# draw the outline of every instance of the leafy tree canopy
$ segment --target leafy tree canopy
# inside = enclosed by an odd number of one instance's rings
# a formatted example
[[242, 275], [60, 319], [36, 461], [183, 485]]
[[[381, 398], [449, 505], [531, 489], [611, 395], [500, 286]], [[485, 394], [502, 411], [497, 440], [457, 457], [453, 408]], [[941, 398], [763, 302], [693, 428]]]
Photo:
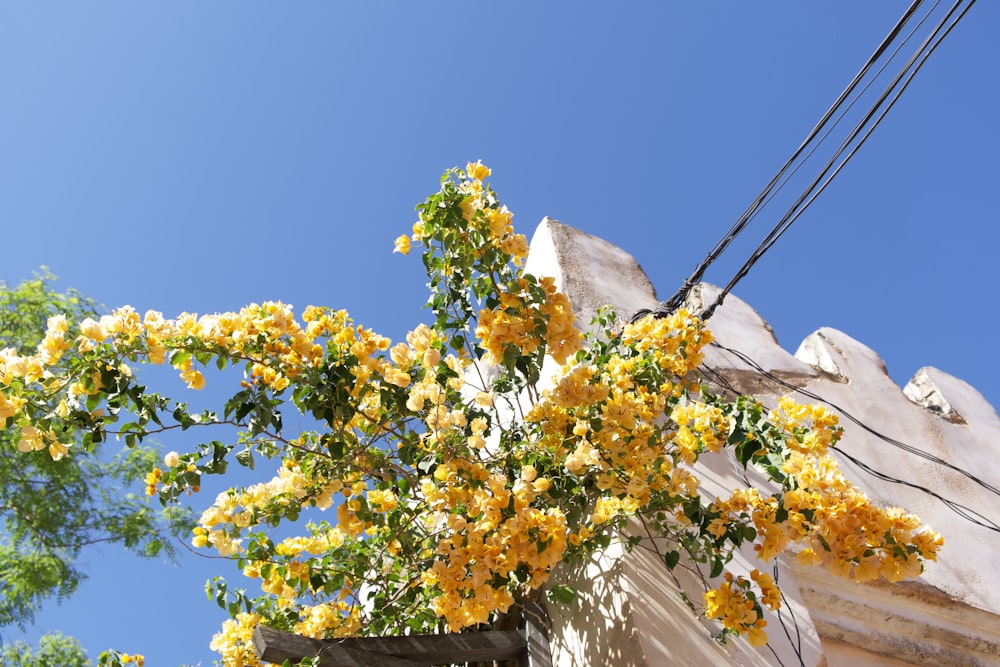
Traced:
[[87, 656], [83, 648], [76, 639], [64, 636], [58, 633], [54, 633], [41, 636], [37, 649], [22, 641], [17, 641], [0, 649], [0, 665], [10, 667], [92, 667], [93, 663]]
[[[105, 455], [97, 444], [87, 448], [76, 447], [73, 456], [64, 458], [49, 451], [18, 451], [21, 429], [11, 427], [12, 419], [0, 409], [5, 428], [0, 433], [0, 603], [0, 626], [29, 624], [45, 599], [60, 599], [73, 593], [84, 576], [76, 562], [85, 547], [100, 543], [117, 543], [143, 558], [170, 554], [175, 548], [168, 539], [169, 519], [184, 529], [187, 513], [174, 507], [167, 510], [152, 509], [145, 498], [129, 491], [159, 459], [154, 448], [147, 445]], [[0, 284], [0, 345], [5, 356], [38, 354], [49, 319], [56, 316], [78, 321], [98, 315], [95, 302], [73, 290], [58, 293], [52, 285], [53, 276], [46, 271], [14, 287]], [[53, 430], [68, 447], [79, 440], [77, 431], [68, 423]], [[58, 413], [59, 401], [54, 397], [39, 395], [39, 410]], [[70, 646], [74, 640], [53, 636], [39, 652]], [[45, 664], [72, 664], [58, 661]]]

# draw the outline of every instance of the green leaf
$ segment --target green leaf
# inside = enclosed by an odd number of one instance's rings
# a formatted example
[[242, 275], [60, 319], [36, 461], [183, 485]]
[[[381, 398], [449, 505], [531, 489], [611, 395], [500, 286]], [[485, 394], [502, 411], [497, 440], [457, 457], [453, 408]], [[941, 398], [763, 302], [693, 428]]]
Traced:
[[570, 604], [575, 600], [577, 593], [575, 589], [567, 585], [559, 584], [550, 588], [547, 592], [549, 599], [554, 602], [564, 604]]
[[187, 361], [191, 359], [192, 356], [190, 352], [176, 350], [171, 353], [170, 362], [171, 365], [179, 369], [183, 367]]
[[235, 457], [238, 463], [252, 470], [254, 469], [254, 458], [252, 449], [248, 448], [237, 453]]
[[332, 437], [325, 438], [328, 451], [335, 460], [341, 460], [344, 456], [345, 448], [345, 444], [342, 440]]

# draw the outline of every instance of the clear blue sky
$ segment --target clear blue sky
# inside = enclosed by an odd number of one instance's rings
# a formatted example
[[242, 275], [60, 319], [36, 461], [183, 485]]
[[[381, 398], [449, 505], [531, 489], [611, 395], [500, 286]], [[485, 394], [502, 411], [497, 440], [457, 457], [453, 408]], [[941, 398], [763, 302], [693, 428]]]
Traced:
[[[61, 279], [111, 307], [128, 303], [141, 310], [214, 312], [268, 299], [346, 307], [358, 320], [397, 339], [422, 318], [423, 282], [419, 259], [391, 255], [393, 240], [414, 222], [413, 206], [435, 189], [442, 170], [480, 158], [494, 169], [493, 183], [528, 235], [546, 214], [607, 239], [637, 256], [661, 294], [668, 298], [789, 155], [910, 2], [605, 3], [199, 2], [140, 3], [123, 0], [81, 3], [6, 2], [0, 5], [0, 279], [16, 284], [44, 263]], [[935, 53], [900, 102], [846, 170], [735, 290], [770, 322], [788, 350], [820, 326], [834, 326], [878, 351], [900, 384], [928, 364], [968, 381], [997, 406], [1000, 394], [995, 357], [998, 217], [995, 206], [1000, 4], [982, 1]], [[75, 598], [48, 609], [27, 636], [58, 629], [81, 638], [93, 657], [110, 645], [147, 654], [147, 665], [211, 664], [216, 656], [206, 647], [223, 616], [201, 593], [207, 576], [233, 573], [227, 564], [186, 555], [178, 565], [137, 562], [108, 547], [85, 555], [91, 578]], [[781, 213], [777, 208], [758, 222], [707, 274], [707, 281], [725, 284]], [[165, 449], [182, 449], [185, 442], [163, 441]]]

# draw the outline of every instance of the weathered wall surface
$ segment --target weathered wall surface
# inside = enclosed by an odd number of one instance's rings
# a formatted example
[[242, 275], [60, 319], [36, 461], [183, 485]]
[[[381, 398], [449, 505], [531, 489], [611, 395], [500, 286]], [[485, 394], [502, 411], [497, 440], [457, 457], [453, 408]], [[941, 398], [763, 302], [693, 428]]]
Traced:
[[[841, 457], [846, 474], [875, 501], [913, 511], [945, 537], [940, 563], [930, 565], [918, 581], [901, 584], [857, 584], [790, 563], [780, 563], [779, 584], [790, 599], [781, 619], [770, 616], [768, 629], [774, 651], [753, 649], [741, 641], [721, 645], [711, 639], [713, 628], [700, 622], [681, 599], [680, 589], [699, 600], [701, 589], [692, 581], [673, 580], [655, 555], [655, 544], [628, 554], [614, 546], [579, 572], [563, 572], [562, 576], [581, 590], [581, 603], [573, 609], [552, 608], [554, 658], [559, 665], [793, 665], [845, 665], [1000, 665], [1000, 593], [995, 580], [1000, 567], [1000, 534], [962, 519], [937, 498], [911, 486], [880, 479]], [[794, 355], [778, 346], [769, 326], [745, 303], [730, 295], [708, 325], [722, 347], [741, 353], [787, 383], [816, 394], [836, 407], [846, 431], [840, 448], [874, 470], [910, 484], [922, 486], [954, 502], [996, 517], [1000, 499], [960, 471], [967, 471], [1000, 486], [1000, 417], [974, 388], [938, 369], [922, 368], [904, 389], [894, 383], [876, 352], [839, 331], [822, 328], [805, 339]], [[572, 299], [580, 322], [588, 322], [598, 307], [610, 303], [622, 317], [658, 304], [654, 287], [632, 257], [614, 245], [547, 218], [535, 231], [526, 270], [553, 277]], [[734, 352], [715, 347], [706, 356], [706, 364], [739, 390], [759, 396], [767, 406], [791, 390], [769, 379]], [[729, 462], [719, 459], [699, 470], [709, 492], [739, 487], [744, 483]], [[701, 284], [691, 295], [689, 306], [696, 312], [717, 294], [717, 288]], [[959, 471], [907, 451], [871, 431], [943, 459]], [[735, 566], [748, 571], [759, 563], [748, 553]], [[850, 414], [870, 430], [851, 422]], [[784, 638], [782, 620], [792, 640]]]

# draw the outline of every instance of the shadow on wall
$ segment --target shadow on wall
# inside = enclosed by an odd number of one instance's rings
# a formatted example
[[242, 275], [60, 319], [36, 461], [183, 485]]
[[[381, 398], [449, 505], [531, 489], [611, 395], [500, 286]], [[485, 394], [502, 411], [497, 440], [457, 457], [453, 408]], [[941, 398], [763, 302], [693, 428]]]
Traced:
[[568, 605], [545, 602], [551, 623], [549, 634], [554, 666], [611, 665], [618, 667], [647, 667], [636, 625], [632, 620], [633, 615], [629, 595], [622, 589], [623, 565], [620, 545], [613, 544], [603, 554], [595, 554], [590, 561], [575, 567], [561, 566], [558, 581], [578, 591], [576, 599]]

